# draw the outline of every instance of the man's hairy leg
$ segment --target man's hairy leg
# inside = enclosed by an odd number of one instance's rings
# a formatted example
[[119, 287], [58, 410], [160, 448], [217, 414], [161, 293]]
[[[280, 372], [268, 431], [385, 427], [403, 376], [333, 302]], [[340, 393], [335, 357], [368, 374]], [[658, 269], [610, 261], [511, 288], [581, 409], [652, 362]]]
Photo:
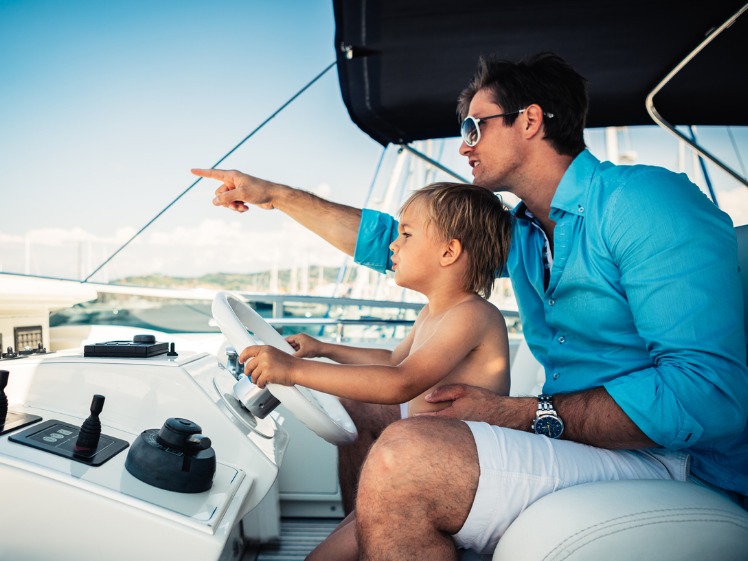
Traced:
[[461, 529], [471, 509], [480, 473], [477, 451], [472, 434], [467, 425], [460, 421], [430, 417], [417, 417], [393, 424], [385, 430], [372, 448], [362, 470], [356, 505], [358, 538], [363, 560], [378, 561], [401, 559], [418, 560], [457, 560], [457, 553], [451, 536]]
[[338, 471], [344, 514], [349, 515], [353, 510], [360, 471], [370, 447], [386, 427], [401, 418], [399, 405], [382, 405], [365, 403], [347, 399], [340, 399], [341, 402], [350, 415], [358, 430], [358, 439], [350, 445], [338, 446]]

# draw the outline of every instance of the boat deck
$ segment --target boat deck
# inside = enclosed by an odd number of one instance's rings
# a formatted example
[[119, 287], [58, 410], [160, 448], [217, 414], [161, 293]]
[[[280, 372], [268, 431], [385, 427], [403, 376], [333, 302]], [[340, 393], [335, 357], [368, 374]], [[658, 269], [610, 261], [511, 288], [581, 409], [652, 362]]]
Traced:
[[332, 532], [339, 523], [341, 519], [283, 518], [281, 522], [281, 538], [280, 543], [264, 544], [258, 549], [247, 551], [241, 561], [303, 561], [308, 554]]
[[[338, 526], [341, 519], [303, 518], [297, 518], [283, 517], [281, 521], [281, 538], [279, 543], [263, 544], [259, 549], [249, 550], [244, 554], [241, 561], [301, 561]], [[458, 551], [460, 561], [489, 561], [493, 558], [491, 554], [481, 555], [473, 551], [465, 550]]]

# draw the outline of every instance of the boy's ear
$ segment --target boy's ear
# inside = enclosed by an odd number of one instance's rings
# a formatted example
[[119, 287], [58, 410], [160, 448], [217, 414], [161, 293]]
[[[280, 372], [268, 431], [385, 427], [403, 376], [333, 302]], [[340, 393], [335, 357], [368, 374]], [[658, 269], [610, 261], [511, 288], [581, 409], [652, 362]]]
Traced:
[[463, 250], [461, 242], [457, 239], [453, 239], [443, 245], [443, 252], [439, 262], [443, 266], [447, 266], [452, 264], [458, 260]]

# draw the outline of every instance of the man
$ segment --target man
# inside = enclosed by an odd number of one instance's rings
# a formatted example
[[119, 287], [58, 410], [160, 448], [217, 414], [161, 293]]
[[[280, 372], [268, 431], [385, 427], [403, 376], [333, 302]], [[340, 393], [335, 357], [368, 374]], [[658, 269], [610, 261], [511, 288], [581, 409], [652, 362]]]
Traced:
[[[532, 502], [555, 490], [584, 482], [613, 479], [678, 479], [709, 486], [736, 500], [748, 492], [748, 409], [748, 376], [735, 236], [729, 219], [684, 177], [659, 168], [602, 164], [584, 149], [582, 133], [588, 105], [584, 79], [559, 57], [545, 53], [517, 63], [483, 60], [475, 79], [460, 97], [463, 143], [459, 151], [470, 160], [475, 185], [512, 192], [523, 201], [515, 210], [514, 236], [507, 266], [518, 300], [526, 341], [547, 372], [542, 397], [507, 397], [459, 384], [438, 389], [427, 399], [452, 403], [435, 417], [412, 419], [390, 425], [372, 448], [361, 473], [357, 501], [359, 540], [366, 559], [454, 559], [455, 544], [490, 552], [510, 523]], [[317, 203], [336, 215], [336, 223], [312, 228], [345, 251], [354, 251], [357, 261], [382, 270], [389, 262], [384, 245], [391, 237], [394, 220], [370, 211], [359, 212]], [[282, 188], [234, 176], [220, 188], [219, 201], [237, 199], [278, 207], [295, 217]], [[241, 185], [240, 194], [228, 194], [232, 179]], [[360, 227], [355, 246], [348, 232]], [[256, 187], [265, 199], [247, 193]], [[481, 421], [464, 423], [451, 418]]]

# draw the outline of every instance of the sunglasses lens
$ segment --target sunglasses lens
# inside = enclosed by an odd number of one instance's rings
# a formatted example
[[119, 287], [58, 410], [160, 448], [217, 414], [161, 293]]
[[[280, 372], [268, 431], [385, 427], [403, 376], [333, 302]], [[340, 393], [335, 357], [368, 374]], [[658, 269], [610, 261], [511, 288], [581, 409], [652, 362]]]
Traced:
[[468, 117], [462, 122], [461, 129], [461, 134], [462, 138], [466, 145], [472, 147], [476, 145], [479, 139], [479, 134], [478, 125], [472, 117]]

